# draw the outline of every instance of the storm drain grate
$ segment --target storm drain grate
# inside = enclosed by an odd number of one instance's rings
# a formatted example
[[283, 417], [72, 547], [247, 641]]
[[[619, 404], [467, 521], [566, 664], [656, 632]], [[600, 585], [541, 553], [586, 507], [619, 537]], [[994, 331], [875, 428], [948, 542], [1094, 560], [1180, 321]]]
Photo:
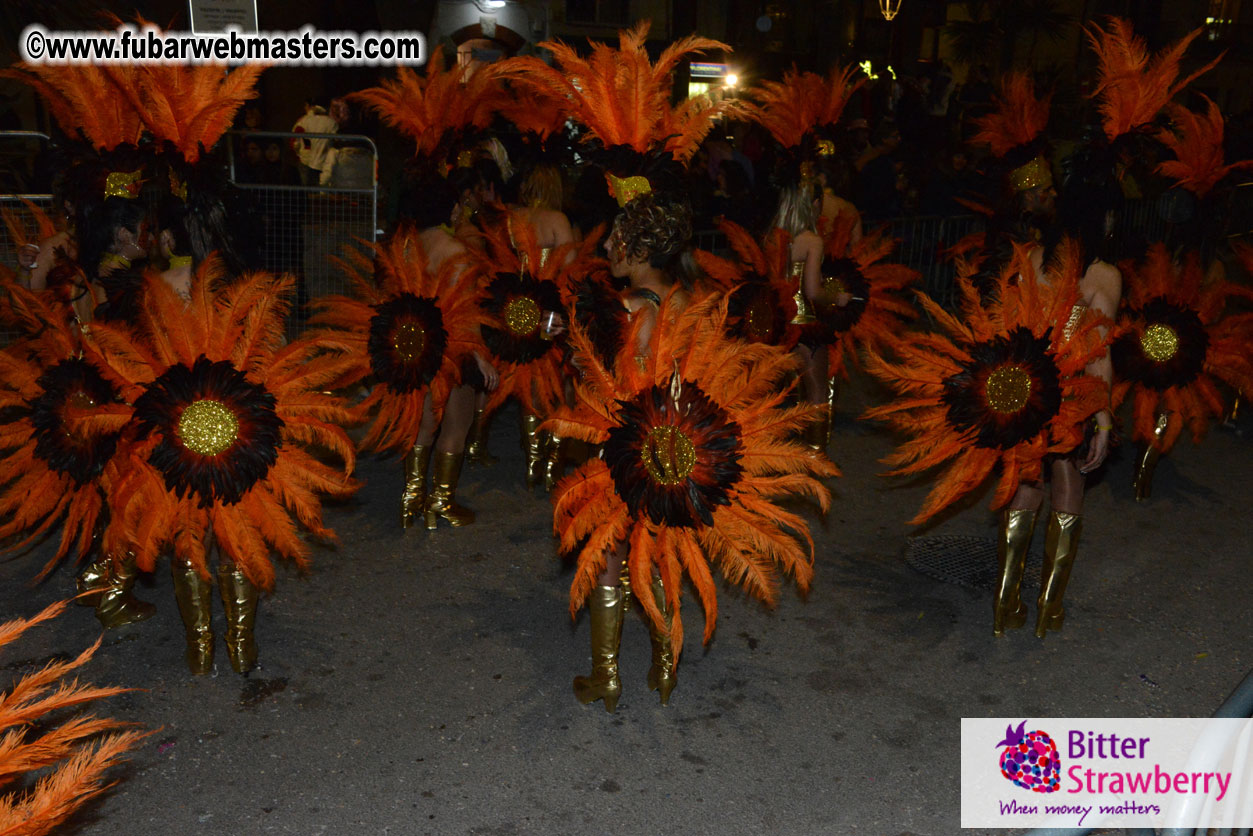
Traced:
[[[998, 572], [997, 546], [994, 540], [962, 535], [939, 535], [935, 536], [911, 538], [906, 551], [906, 562], [912, 568], [941, 582], [990, 591], [996, 588]], [[1029, 551], [1022, 588], [1037, 588], [1042, 565], [1042, 554]]]

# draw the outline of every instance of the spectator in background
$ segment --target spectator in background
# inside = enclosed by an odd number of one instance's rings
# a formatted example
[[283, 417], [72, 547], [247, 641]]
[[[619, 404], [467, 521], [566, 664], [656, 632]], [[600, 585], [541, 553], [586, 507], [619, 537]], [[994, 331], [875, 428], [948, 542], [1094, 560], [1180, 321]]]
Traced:
[[856, 164], [859, 170], [859, 206], [865, 219], [882, 220], [898, 216], [901, 210], [900, 195], [898, 188], [898, 170], [895, 154], [901, 143], [901, 135], [894, 122], [889, 120], [881, 123], [876, 129], [873, 143], [858, 159]]
[[971, 209], [958, 200], [981, 202], [981, 178], [972, 166], [966, 149], [961, 146], [954, 146], [944, 155], [923, 192], [920, 210], [922, 214], [949, 217], [971, 213]]
[[[330, 149], [330, 140], [325, 138], [302, 138], [293, 140], [293, 146], [300, 163], [300, 176], [302, 184], [309, 186], [318, 185], [321, 181], [324, 169], [328, 166], [327, 156]], [[338, 132], [338, 124], [316, 98], [311, 97], [305, 101], [305, 113], [291, 129], [296, 133], [330, 134]]]
[[262, 171], [264, 159], [261, 139], [254, 136], [246, 136], [241, 140], [239, 156], [235, 160], [234, 182], [242, 184], [256, 184], [264, 182]]

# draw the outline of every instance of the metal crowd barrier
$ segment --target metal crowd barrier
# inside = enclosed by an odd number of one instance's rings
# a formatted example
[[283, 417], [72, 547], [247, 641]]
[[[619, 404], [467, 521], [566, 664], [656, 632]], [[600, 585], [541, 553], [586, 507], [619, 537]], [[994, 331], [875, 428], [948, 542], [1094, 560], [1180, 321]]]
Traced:
[[[351, 135], [253, 131], [228, 133], [226, 143], [229, 176], [242, 198], [232, 210], [248, 219], [242, 224], [238, 216], [232, 227], [243, 232], [235, 242], [248, 267], [279, 273], [287, 272], [297, 276], [297, 304], [288, 328], [293, 335], [304, 329], [304, 304], [316, 297], [350, 292], [350, 279], [333, 259], [376, 240], [378, 215], [377, 148], [368, 137]], [[329, 172], [317, 182], [302, 183], [300, 168], [289, 164], [291, 142], [327, 141], [331, 146]], [[277, 143], [280, 163], [265, 162], [266, 150]], [[262, 163], [254, 162], [257, 152], [247, 147], [254, 142], [259, 146]]]

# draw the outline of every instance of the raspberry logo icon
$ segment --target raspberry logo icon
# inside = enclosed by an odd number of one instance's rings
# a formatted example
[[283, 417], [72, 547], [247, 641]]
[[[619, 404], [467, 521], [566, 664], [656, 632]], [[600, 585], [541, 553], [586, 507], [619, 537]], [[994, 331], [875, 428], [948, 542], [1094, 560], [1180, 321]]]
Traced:
[[1012, 725], [1007, 726], [1005, 739], [996, 745], [1003, 748], [1000, 757], [1000, 769], [1005, 778], [1015, 784], [1032, 792], [1051, 793], [1059, 790], [1060, 776], [1060, 759], [1057, 747], [1053, 740], [1046, 732], [1038, 730], [1024, 732], [1026, 724], [1025, 719], [1015, 730]]

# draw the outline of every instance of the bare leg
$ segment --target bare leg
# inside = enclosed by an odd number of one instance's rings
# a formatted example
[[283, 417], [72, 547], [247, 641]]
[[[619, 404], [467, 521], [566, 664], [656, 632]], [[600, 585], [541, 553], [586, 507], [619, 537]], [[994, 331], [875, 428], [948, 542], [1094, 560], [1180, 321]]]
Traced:
[[1053, 462], [1052, 473], [1051, 509], [1055, 511], [1077, 515], [1082, 513], [1085, 487], [1085, 476], [1079, 472], [1077, 465], [1070, 459], [1060, 459]]
[[459, 454], [464, 451], [467, 434], [474, 415], [476, 393], [471, 386], [460, 386], [452, 391], [445, 405], [443, 417], [435, 444], [436, 453], [454, 453]]

